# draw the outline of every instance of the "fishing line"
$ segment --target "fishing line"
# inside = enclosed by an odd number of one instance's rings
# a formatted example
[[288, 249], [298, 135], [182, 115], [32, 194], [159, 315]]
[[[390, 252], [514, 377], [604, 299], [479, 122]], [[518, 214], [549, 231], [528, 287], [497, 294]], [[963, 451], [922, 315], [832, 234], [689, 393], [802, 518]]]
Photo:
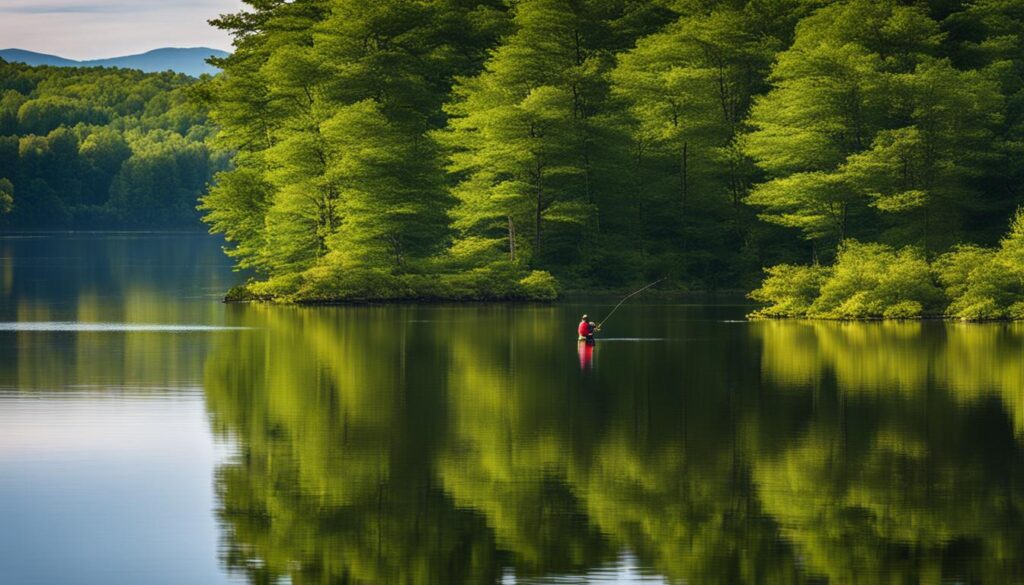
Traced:
[[644, 291], [665, 280], [667, 278], [661, 278], [625, 296], [612, 310], [605, 318], [596, 325], [595, 329], [600, 329], [604, 322], [606, 322], [625, 301], [639, 293]]

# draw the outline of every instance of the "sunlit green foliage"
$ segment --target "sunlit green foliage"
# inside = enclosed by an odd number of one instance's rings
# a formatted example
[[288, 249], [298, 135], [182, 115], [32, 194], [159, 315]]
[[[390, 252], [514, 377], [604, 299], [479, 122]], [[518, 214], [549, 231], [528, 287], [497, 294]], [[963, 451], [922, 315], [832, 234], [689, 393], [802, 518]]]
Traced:
[[30, 66], [0, 62], [0, 174], [11, 182], [18, 195], [4, 224], [17, 227], [118, 226], [192, 226], [198, 217], [194, 204], [215, 171], [224, 166], [223, 157], [211, 152], [203, 142], [209, 132], [204, 111], [191, 102], [187, 94], [195, 80], [175, 73], [144, 74], [138, 71], [97, 68], [85, 69]]
[[846, 319], [869, 318], [911, 318], [942, 315], [965, 320], [1006, 319], [1024, 319], [1024, 209], [1017, 212], [1008, 234], [995, 249], [973, 245], [960, 245], [929, 263], [918, 249], [907, 247], [899, 250], [880, 244], [864, 244], [849, 240], [841, 245], [835, 264], [829, 267], [780, 265], [769, 268], [762, 286], [751, 293], [749, 297], [766, 305], [752, 315], [761, 317], [800, 317]]
[[[914, 254], [927, 261], [961, 243], [993, 244], [999, 235], [994, 227], [1019, 205], [1024, 177], [1024, 61], [1020, 14], [1002, 1], [929, 6], [882, 0], [764, 2], [569, 0], [377, 2], [371, 9], [352, 0], [252, 1], [246, 10], [214, 21], [235, 36], [236, 52], [218, 63], [225, 71], [193, 92], [208, 102], [219, 131], [214, 144], [234, 152], [233, 169], [220, 174], [201, 205], [213, 230], [227, 235], [240, 266], [257, 269], [261, 296], [306, 300], [358, 298], [430, 298], [461, 287], [423, 288], [417, 279], [443, 281], [475, 271], [498, 277], [483, 288], [509, 291], [532, 270], [544, 270], [572, 286], [629, 284], [665, 276], [671, 285], [704, 288], [746, 286], [766, 264], [833, 261], [847, 239], [895, 247], [896, 260], [881, 248], [863, 248], [863, 270], [892, 265], [907, 268], [872, 284], [841, 273], [812, 313], [836, 318], [911, 317], [932, 313], [937, 302]], [[803, 314], [812, 307], [801, 291], [763, 314]], [[756, 294], [773, 298], [785, 287], [778, 278]], [[17, 95], [0, 101], [21, 108]], [[858, 254], [846, 251], [852, 268]]]
[[518, 284], [529, 273], [513, 265], [493, 267], [482, 261], [455, 269], [443, 255], [451, 238], [448, 214], [454, 200], [446, 191], [440, 151], [431, 132], [444, 123], [442, 104], [456, 75], [475, 71], [503, 20], [497, 3], [470, 7], [455, 3], [379, 2], [372, 7], [350, 0], [326, 2], [252, 3], [253, 12], [226, 16], [215, 23], [236, 36], [237, 52], [220, 62], [225, 72], [197, 91], [212, 105], [213, 119], [221, 126], [216, 142], [236, 151], [233, 169], [220, 175], [201, 205], [214, 231], [224, 231], [241, 266], [255, 268], [265, 281], [253, 283], [242, 296], [309, 302], [348, 299], [483, 298], [551, 298], [550, 290], [535, 296], [533, 283]]
[[[961, 229], [961, 222], [980, 205], [977, 179], [988, 160], [998, 157], [995, 134], [1002, 121], [1002, 94], [987, 72], [959, 70], [941, 56], [944, 37], [940, 24], [922, 8], [883, 0], [854, 0], [831, 4], [799, 22], [792, 47], [781, 53], [772, 71], [773, 89], [757, 101], [749, 122], [756, 129], [744, 137], [745, 150], [768, 174], [770, 179], [756, 187], [747, 201], [763, 209], [763, 219], [802, 230], [807, 238], [833, 245], [846, 237], [883, 237], [891, 241], [932, 247], [949, 245]], [[879, 220], [892, 227], [880, 231]]]
[[936, 264], [939, 279], [945, 287], [950, 303], [946, 311], [949, 316], [968, 320], [1005, 318], [1024, 319], [1024, 211], [1018, 211], [1011, 226], [1010, 232], [1001, 242], [998, 248], [991, 249], [974, 246], [961, 246], [937, 259]]
[[0, 178], [0, 213], [5, 213], [9, 212], [13, 203], [13, 194], [14, 190], [13, 185], [7, 178]]
[[837, 319], [886, 318], [913, 318], [940, 313], [943, 300], [941, 292], [934, 282], [930, 267], [919, 250], [909, 247], [899, 250], [880, 244], [864, 244], [848, 239], [840, 248], [834, 265], [828, 267], [779, 265], [767, 270], [767, 276], [761, 287], [750, 294], [750, 298], [769, 305], [753, 314], [765, 317], [803, 317]]
[[830, 318], [913, 318], [935, 313], [941, 302], [941, 294], [933, 281], [929, 266], [920, 251], [909, 247], [897, 251], [880, 244], [861, 244], [853, 241], [843, 243], [828, 277], [822, 285], [820, 292], [808, 312], [810, 316]]
[[456, 224], [465, 235], [495, 238], [509, 259], [535, 266], [544, 265], [545, 226], [560, 223], [582, 227], [595, 221], [588, 181], [589, 171], [583, 150], [587, 131], [587, 102], [600, 78], [602, 61], [581, 45], [583, 19], [566, 0], [532, 0], [515, 6], [513, 21], [515, 32], [504, 40], [484, 66], [483, 74], [462, 81], [453, 88], [454, 102], [448, 105], [449, 131], [440, 137], [452, 150], [450, 172], [464, 177], [452, 192], [460, 199]]
[[830, 276], [831, 270], [820, 266], [804, 266], [781, 264], [766, 269], [766, 276], [760, 287], [749, 294], [750, 298], [766, 305], [757, 311], [754, 315], [768, 317], [806, 317], [812, 305], [820, 294], [822, 283]]
[[442, 268], [433, 271], [429, 264], [416, 272], [398, 273], [385, 269], [369, 267], [344, 268], [335, 264], [325, 263], [297, 274], [285, 275], [246, 285], [230, 294], [230, 300], [270, 300], [284, 302], [328, 303], [340, 299], [355, 301], [392, 300], [526, 300], [552, 301], [557, 298], [559, 291], [557, 283], [548, 272], [532, 271], [525, 275], [517, 265], [509, 262], [495, 262], [483, 267], [455, 272]]

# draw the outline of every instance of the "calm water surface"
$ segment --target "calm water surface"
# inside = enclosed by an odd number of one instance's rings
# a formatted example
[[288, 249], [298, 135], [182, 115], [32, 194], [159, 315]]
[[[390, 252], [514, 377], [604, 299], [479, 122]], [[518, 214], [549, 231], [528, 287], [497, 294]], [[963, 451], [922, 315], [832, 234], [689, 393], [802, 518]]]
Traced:
[[637, 302], [618, 311], [593, 353], [578, 351], [574, 331], [580, 311], [601, 315], [615, 302], [607, 299], [547, 306], [395, 306], [303, 308], [220, 304], [219, 295], [238, 280], [215, 239], [194, 234], [0, 236], [0, 584], [255, 583], [1024, 583], [1024, 327], [1003, 324], [738, 322], [749, 308], [721, 299], [698, 303]]

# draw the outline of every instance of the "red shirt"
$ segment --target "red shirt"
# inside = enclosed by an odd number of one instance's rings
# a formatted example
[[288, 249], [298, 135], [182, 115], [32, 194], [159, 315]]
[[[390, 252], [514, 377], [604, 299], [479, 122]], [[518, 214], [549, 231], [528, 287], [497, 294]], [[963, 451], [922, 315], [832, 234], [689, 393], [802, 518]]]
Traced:
[[582, 321], [579, 325], [578, 330], [578, 334], [583, 337], [587, 336], [591, 333], [590, 328], [588, 322]]

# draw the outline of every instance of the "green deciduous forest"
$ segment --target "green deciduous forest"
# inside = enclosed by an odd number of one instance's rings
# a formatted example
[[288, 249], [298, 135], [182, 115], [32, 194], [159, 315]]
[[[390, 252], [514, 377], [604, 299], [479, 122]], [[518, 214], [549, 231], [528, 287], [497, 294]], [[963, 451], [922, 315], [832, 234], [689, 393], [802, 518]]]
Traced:
[[[224, 72], [202, 85], [221, 148], [234, 152], [233, 167], [220, 173], [201, 205], [213, 230], [227, 235], [238, 263], [261, 276], [237, 296], [302, 301], [392, 298], [550, 298], [561, 288], [628, 285], [666, 276], [681, 289], [753, 288], [767, 265], [769, 278], [754, 296], [769, 306], [760, 314], [847, 317], [949, 315], [966, 317], [1017, 316], [1022, 284], [985, 282], [985, 274], [964, 273], [971, 254], [1012, 262], [1011, 252], [994, 252], [1021, 202], [1024, 140], [1024, 15], [1018, 3], [1003, 0], [898, 2], [887, 0], [520, 0], [516, 1], [386, 0], [369, 5], [352, 0], [250, 1], [248, 10], [213, 22], [234, 35], [236, 51], [219, 63]], [[855, 275], [829, 286], [858, 257], [872, 266], [899, 266], [892, 289]], [[918, 290], [906, 290], [902, 279], [920, 279]]]
[[126, 69], [34, 67], [0, 61], [0, 212], [11, 212], [0, 219], [1, 226], [20, 228], [112, 227], [194, 227], [199, 222], [195, 202], [217, 171], [227, 167], [228, 155], [212, 151], [204, 141], [212, 131], [203, 106], [188, 95], [196, 79], [171, 72], [151, 74]]
[[214, 61], [223, 73], [200, 80], [170, 73], [0, 65], [0, 224], [9, 227], [188, 226], [199, 216], [230, 241], [229, 252], [255, 279], [229, 297], [300, 301], [415, 299], [552, 299], [565, 289], [622, 288], [663, 277], [677, 290], [749, 289], [764, 306], [756, 315], [831, 318], [901, 318], [944, 315], [963, 319], [1024, 318], [1024, 225], [1016, 216], [1024, 173], [1024, 11], [1014, 1], [764, 0], [385, 0], [368, 7], [354, 0], [251, 0], [246, 10], [211, 22], [234, 36], [235, 53]]

